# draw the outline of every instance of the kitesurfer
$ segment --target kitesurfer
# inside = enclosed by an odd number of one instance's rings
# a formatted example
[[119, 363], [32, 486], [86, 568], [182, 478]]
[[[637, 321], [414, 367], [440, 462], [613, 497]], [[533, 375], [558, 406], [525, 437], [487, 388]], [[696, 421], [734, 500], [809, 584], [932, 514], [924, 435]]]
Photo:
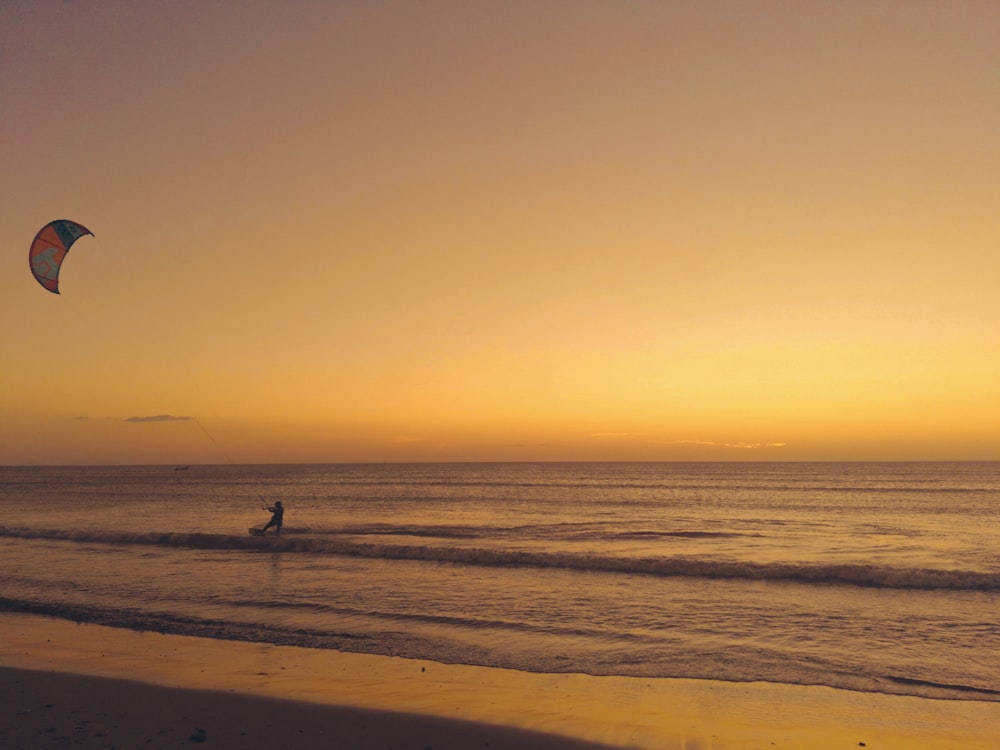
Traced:
[[283, 521], [283, 517], [284, 509], [281, 501], [276, 501], [273, 507], [268, 507], [267, 510], [272, 513], [272, 517], [268, 523], [263, 528], [260, 533], [265, 533], [269, 528], [274, 527], [275, 529], [275, 533], [280, 534]]

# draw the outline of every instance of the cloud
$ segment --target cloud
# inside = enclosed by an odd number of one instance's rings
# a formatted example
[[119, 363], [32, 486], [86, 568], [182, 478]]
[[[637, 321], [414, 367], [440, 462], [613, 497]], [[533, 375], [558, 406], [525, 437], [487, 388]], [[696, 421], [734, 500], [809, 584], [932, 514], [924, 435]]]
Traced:
[[669, 445], [692, 445], [723, 448], [752, 449], [770, 448], [783, 447], [787, 445], [785, 442], [771, 443], [738, 442], [734, 443], [713, 441], [694, 440], [683, 440], [669, 441], [662, 444]]
[[127, 418], [123, 421], [133, 423], [160, 422], [186, 421], [190, 421], [194, 419], [193, 417], [183, 416], [176, 416], [165, 414], [161, 415], [149, 416], [136, 416]]
[[[761, 449], [785, 447], [787, 444], [783, 442], [729, 442], [693, 439], [681, 439], [668, 441], [656, 440], [649, 441], [653, 444], [662, 445], [682, 445], [701, 446], [711, 448], [747, 449]], [[589, 434], [590, 438], [612, 439], [637, 438], [642, 436], [634, 433], [624, 432], [600, 432]]]

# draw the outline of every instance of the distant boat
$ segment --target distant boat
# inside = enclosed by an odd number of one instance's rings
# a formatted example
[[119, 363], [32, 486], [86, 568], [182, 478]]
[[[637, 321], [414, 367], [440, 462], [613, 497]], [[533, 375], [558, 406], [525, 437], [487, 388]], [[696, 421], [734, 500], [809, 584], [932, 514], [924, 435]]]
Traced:
[[185, 471], [189, 469], [189, 467], [187, 466], [178, 466], [174, 468], [174, 471]]

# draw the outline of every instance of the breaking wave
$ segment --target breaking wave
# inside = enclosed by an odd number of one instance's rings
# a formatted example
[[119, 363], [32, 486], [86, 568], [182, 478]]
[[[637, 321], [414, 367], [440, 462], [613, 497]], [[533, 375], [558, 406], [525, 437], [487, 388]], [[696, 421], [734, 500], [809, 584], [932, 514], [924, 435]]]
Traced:
[[625, 557], [597, 554], [422, 545], [371, 543], [336, 538], [336, 532], [276, 535], [263, 537], [200, 533], [147, 532], [135, 533], [94, 530], [73, 530], [0, 527], [0, 538], [35, 539], [85, 544], [128, 545], [211, 550], [347, 556], [374, 559], [422, 561], [477, 566], [513, 566], [601, 573], [639, 574], [666, 577], [693, 577], [719, 579], [845, 585], [882, 588], [960, 591], [1000, 591], [1000, 573], [977, 571], [924, 568], [902, 568], [857, 564], [829, 564], [765, 563], [690, 557]]

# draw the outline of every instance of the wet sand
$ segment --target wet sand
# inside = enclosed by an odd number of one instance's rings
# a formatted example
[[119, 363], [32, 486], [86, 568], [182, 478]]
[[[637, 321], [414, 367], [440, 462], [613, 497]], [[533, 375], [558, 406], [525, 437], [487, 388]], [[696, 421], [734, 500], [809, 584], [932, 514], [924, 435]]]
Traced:
[[450, 748], [578, 748], [621, 747], [696, 750], [728, 748], [812, 748], [935, 749], [1000, 747], [1000, 703], [946, 701], [774, 684], [536, 674], [396, 658], [137, 632], [27, 615], [0, 613], [0, 734], [5, 748], [319, 748], [446, 750]]

